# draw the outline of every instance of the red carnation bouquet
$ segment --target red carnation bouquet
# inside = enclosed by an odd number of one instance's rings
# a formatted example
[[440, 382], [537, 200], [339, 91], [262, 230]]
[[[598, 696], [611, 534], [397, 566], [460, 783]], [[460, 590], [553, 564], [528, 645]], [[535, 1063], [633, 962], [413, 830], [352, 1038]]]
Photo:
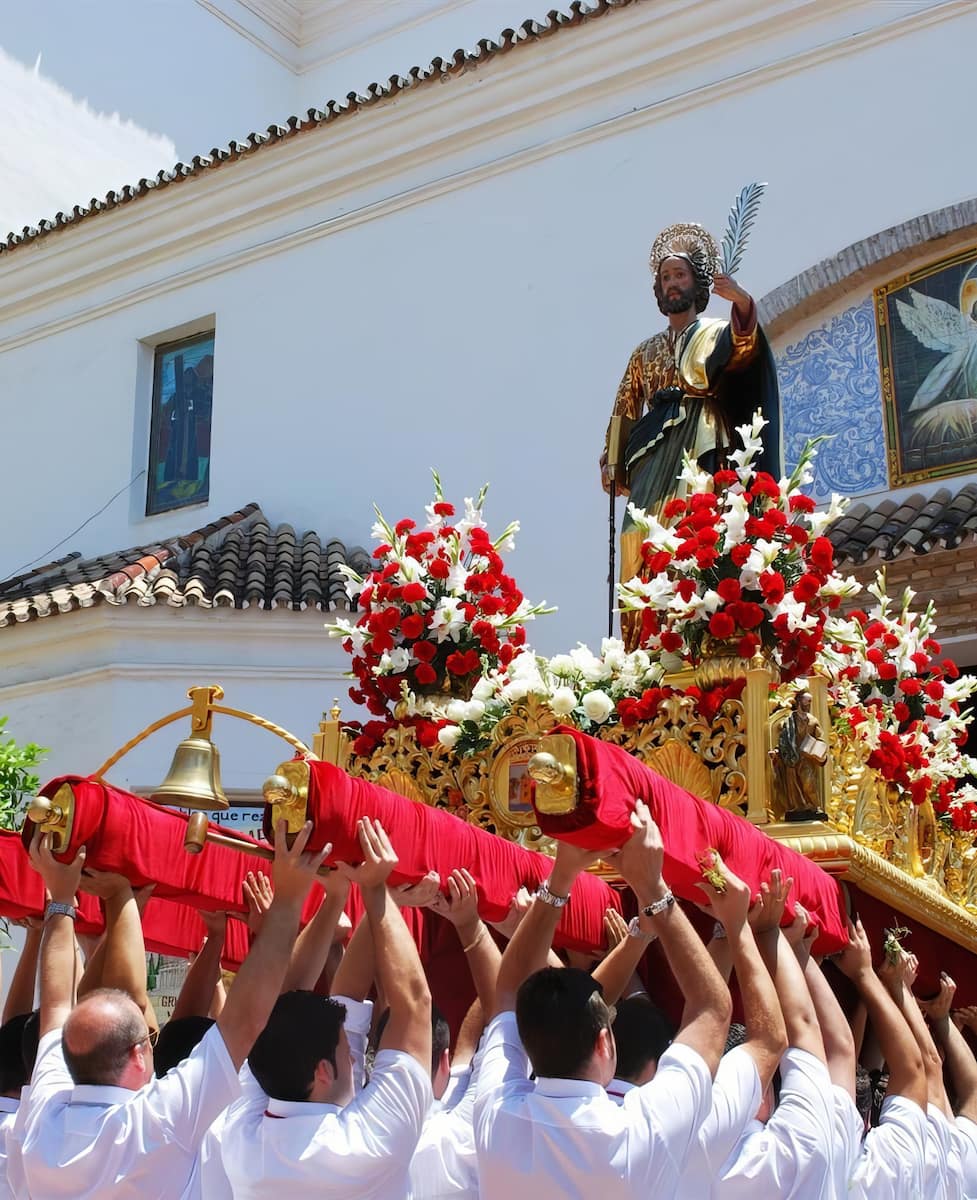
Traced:
[[352, 656], [352, 673], [356, 681], [349, 694], [352, 700], [383, 720], [369, 722], [354, 747], [357, 753], [369, 753], [395, 718], [418, 727], [422, 743], [434, 744], [441, 714], [422, 698], [438, 693], [466, 697], [481, 674], [507, 666], [526, 644], [525, 622], [555, 609], [529, 604], [504, 568], [502, 553], [512, 549], [519, 522], [512, 522], [493, 540], [482, 517], [487, 484], [475, 500], [465, 498], [463, 515], [457, 520], [455, 507], [445, 499], [438, 473], [434, 471], [435, 499], [426, 507], [427, 523], [423, 529], [407, 517], [390, 526], [377, 508], [373, 535], [380, 543], [373, 554], [378, 566], [364, 579], [346, 566], [348, 596], [361, 612], [357, 620], [338, 620], [326, 627], [330, 635], [342, 638], [344, 647]]
[[827, 512], [816, 513], [814, 501], [800, 489], [814, 477], [811, 468], [818, 439], [808, 442], [790, 479], [778, 481], [752, 464], [762, 449], [761, 430], [766, 423], [758, 412], [752, 423], [738, 428], [744, 448], [729, 455], [735, 467], [709, 475], [687, 458], [681, 479], [690, 493], [666, 502], [660, 520], [631, 505], [630, 512], [643, 536], [641, 575], [619, 586], [620, 608], [641, 613], [641, 644], [650, 650], [669, 651], [696, 665], [721, 643], [748, 659], [763, 646], [786, 682], [809, 671], [817, 658], [826, 616], [860, 588], [855, 580], [835, 573], [832, 544], [821, 532], [842, 510], [842, 499], [836, 496]]

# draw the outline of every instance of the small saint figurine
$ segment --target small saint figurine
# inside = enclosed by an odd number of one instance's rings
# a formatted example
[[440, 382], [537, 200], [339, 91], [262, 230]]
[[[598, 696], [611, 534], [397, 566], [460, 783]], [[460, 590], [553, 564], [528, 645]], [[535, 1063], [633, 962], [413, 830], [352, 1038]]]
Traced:
[[786, 822], [797, 822], [826, 819], [821, 792], [821, 769], [827, 760], [828, 750], [820, 725], [811, 712], [811, 695], [805, 691], [799, 691], [794, 699], [791, 711], [780, 726], [777, 748], [770, 753], [776, 787], [784, 806]]

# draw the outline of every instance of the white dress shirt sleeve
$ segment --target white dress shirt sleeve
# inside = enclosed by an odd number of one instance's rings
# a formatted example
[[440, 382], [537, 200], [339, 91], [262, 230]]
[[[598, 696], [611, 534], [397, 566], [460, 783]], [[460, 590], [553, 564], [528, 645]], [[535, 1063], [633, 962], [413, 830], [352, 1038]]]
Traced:
[[51, 1095], [72, 1089], [73, 1083], [64, 1059], [62, 1041], [62, 1032], [60, 1028], [49, 1032], [40, 1039], [30, 1086], [29, 1105], [30, 1112]]
[[927, 1132], [925, 1111], [916, 1103], [902, 1096], [887, 1096], [883, 1104], [879, 1124], [865, 1135], [861, 1155], [855, 1169], [848, 1194], [859, 1200], [895, 1200], [923, 1195], [924, 1160]]
[[977, 1125], [966, 1117], [958, 1116], [955, 1122], [956, 1129], [959, 1138], [958, 1145], [961, 1157], [961, 1168], [964, 1195], [969, 1199], [977, 1196]]
[[932, 1104], [928, 1104], [926, 1112], [927, 1136], [924, 1160], [925, 1164], [924, 1184], [928, 1200], [962, 1200], [962, 1169], [959, 1136], [956, 1129], [941, 1111]]
[[480, 1150], [487, 1145], [495, 1112], [503, 1099], [519, 1094], [528, 1094], [534, 1089], [529, 1077], [531, 1068], [528, 1057], [519, 1036], [515, 1013], [510, 1010], [497, 1015], [485, 1029], [480, 1053], [481, 1057], [476, 1084], [474, 1115], [476, 1145]]
[[195, 1149], [199, 1147], [207, 1131], [221, 1112], [237, 1098], [240, 1092], [238, 1072], [229, 1055], [219, 1028], [214, 1024], [186, 1059], [160, 1079], [153, 1080], [137, 1094], [147, 1113], [168, 1130], [173, 1142], [188, 1149]]
[[345, 1030], [351, 1053], [354, 1090], [358, 1093], [366, 1083], [366, 1052], [372, 1020], [373, 1006], [372, 1001], [360, 1001], [341, 995], [336, 995], [331, 998], [344, 1006], [347, 1011], [343, 1026]]
[[790, 1048], [781, 1059], [781, 1088], [778, 1106], [764, 1128], [742, 1139], [732, 1160], [727, 1163], [718, 1184], [717, 1195], [723, 1200], [756, 1200], [759, 1189], [770, 1196], [800, 1198], [821, 1196], [832, 1166], [833, 1118], [830, 1077], [824, 1063], [804, 1050]]
[[761, 1083], [754, 1058], [744, 1046], [738, 1046], [723, 1055], [714, 1080], [710, 1110], [697, 1135], [698, 1148], [709, 1172], [709, 1178], [714, 1177], [730, 1156], [750, 1120], [757, 1114], [762, 1098]]

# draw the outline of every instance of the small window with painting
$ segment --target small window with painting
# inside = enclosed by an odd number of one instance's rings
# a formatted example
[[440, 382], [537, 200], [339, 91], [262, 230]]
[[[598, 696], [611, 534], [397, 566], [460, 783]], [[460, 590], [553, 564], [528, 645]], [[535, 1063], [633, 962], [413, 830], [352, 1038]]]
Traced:
[[214, 349], [214, 332], [176, 342], [158, 346], [155, 351], [149, 466], [146, 513], [150, 515], [208, 501], [209, 480]]

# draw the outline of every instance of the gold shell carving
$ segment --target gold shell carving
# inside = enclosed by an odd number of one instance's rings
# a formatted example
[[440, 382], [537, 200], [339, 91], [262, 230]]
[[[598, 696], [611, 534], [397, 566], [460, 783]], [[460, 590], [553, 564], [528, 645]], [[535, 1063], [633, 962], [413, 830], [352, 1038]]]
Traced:
[[709, 770], [687, 745], [673, 738], [660, 747], [651, 751], [645, 759], [647, 765], [659, 774], [704, 800], [711, 800], [712, 784]]

